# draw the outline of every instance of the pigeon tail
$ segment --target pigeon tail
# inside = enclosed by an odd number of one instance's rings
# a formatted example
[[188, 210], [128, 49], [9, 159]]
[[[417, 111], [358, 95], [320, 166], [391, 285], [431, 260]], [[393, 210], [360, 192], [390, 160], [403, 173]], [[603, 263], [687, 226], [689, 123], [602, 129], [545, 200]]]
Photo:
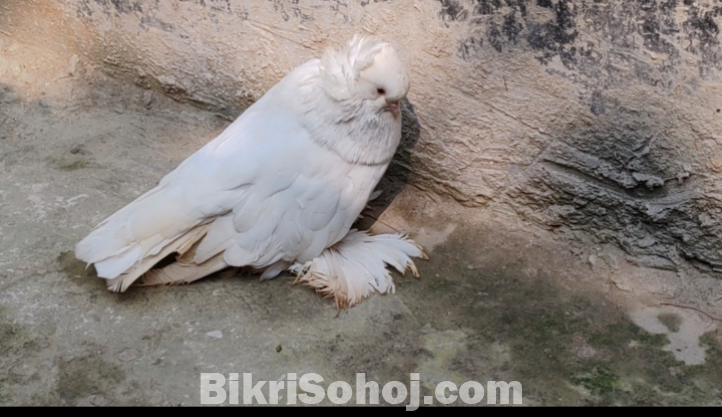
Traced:
[[[158, 281], [158, 277], [153, 278], [160, 269], [151, 269], [155, 265], [171, 254], [175, 253], [177, 261], [182, 261], [183, 266], [189, 266], [191, 262], [187, 261], [195, 255], [198, 246], [202, 238], [206, 236], [210, 225], [206, 224], [205, 225], [197, 226], [174, 240], [168, 244], [159, 252], [147, 257], [123, 273], [116, 277], [107, 281], [107, 286], [110, 291], [115, 292], [123, 292], [141, 277], [143, 285], [164, 284], [169, 281]], [[179, 269], [169, 268], [162, 268], [169, 277], [174, 277], [178, 276], [176, 272], [182, 270], [187, 271], [188, 268]], [[205, 268], [212, 263], [206, 261], [201, 268]], [[179, 281], [187, 278], [185, 276], [172, 280]], [[217, 269], [207, 273], [215, 272]]]

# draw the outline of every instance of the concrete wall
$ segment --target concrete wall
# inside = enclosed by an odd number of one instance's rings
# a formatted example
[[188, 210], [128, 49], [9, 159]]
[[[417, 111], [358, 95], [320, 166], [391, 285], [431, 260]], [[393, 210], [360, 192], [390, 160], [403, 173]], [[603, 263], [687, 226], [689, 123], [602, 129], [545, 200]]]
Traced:
[[175, 0], [3, 0], [0, 4], [0, 30], [33, 41], [73, 50], [86, 62], [102, 66], [108, 73], [233, 117], [299, 63], [319, 55], [326, 46], [342, 44], [355, 32], [374, 33], [395, 43], [409, 66], [412, 80], [404, 145], [395, 166], [418, 186], [451, 195], [465, 205], [486, 205], [496, 210], [515, 213], [574, 239], [576, 230], [588, 231], [600, 241], [617, 242], [638, 263], [673, 270], [688, 261], [705, 270], [722, 269], [720, 173], [722, 169], [722, 98], [720, 32], [722, 6], [718, 1], [644, 0], [635, 1], [549, 0], [345, 0]]

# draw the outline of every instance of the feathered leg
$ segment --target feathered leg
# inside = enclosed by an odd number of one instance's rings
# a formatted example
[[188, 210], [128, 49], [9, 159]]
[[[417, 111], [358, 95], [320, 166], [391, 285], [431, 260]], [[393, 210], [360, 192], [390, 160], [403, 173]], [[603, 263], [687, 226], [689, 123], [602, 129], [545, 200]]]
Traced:
[[408, 267], [416, 278], [420, 277], [418, 271], [411, 257], [428, 259], [422, 248], [410, 239], [397, 234], [388, 234], [372, 235], [353, 229], [338, 243], [322, 252], [320, 256], [304, 264], [296, 263], [288, 269], [297, 275], [295, 283], [300, 283], [315, 289], [326, 297], [334, 297], [335, 305], [338, 311], [348, 309], [374, 293], [395, 293], [395, 288], [391, 275], [385, 265], [390, 265], [403, 274]]

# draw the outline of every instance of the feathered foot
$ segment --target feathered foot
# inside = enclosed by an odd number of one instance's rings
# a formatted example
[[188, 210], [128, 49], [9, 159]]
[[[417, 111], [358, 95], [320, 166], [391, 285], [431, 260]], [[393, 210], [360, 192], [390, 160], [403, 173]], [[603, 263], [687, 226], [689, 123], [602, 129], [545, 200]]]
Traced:
[[390, 272], [386, 268], [387, 263], [403, 274], [408, 267], [414, 277], [419, 278], [418, 271], [411, 257], [429, 259], [420, 246], [406, 237], [396, 234], [388, 234], [372, 235], [353, 229], [338, 243], [322, 252], [320, 256], [304, 264], [296, 263], [288, 269], [297, 275], [295, 282], [309, 286], [326, 297], [333, 297], [337, 311], [348, 309], [374, 293], [394, 293], [395, 289]]

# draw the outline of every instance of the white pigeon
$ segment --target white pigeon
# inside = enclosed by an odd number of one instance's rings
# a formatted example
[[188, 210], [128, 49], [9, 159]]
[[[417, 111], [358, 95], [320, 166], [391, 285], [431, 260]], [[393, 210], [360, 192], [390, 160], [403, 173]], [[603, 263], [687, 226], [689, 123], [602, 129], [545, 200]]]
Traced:
[[[396, 291], [386, 263], [402, 273], [408, 268], [419, 277], [411, 257], [427, 258], [421, 247], [404, 236], [393, 234], [373, 235], [351, 229], [390, 162], [401, 139], [400, 101], [407, 96], [409, 81], [405, 68], [392, 45], [373, 37], [355, 36], [343, 49], [326, 51], [321, 59], [313, 59], [294, 69], [217, 137], [188, 158], [160, 181], [159, 185], [100, 223], [75, 249], [76, 257], [95, 266], [98, 276], [106, 279], [110, 291], [124, 292], [134, 281], [141, 285], [188, 283], [229, 267], [246, 267], [261, 274], [261, 279], [273, 278], [286, 269], [297, 274], [296, 280], [334, 298], [337, 309], [346, 309], [375, 293]], [[172, 264], [152, 269], [157, 263], [173, 253], [177, 256]]]

